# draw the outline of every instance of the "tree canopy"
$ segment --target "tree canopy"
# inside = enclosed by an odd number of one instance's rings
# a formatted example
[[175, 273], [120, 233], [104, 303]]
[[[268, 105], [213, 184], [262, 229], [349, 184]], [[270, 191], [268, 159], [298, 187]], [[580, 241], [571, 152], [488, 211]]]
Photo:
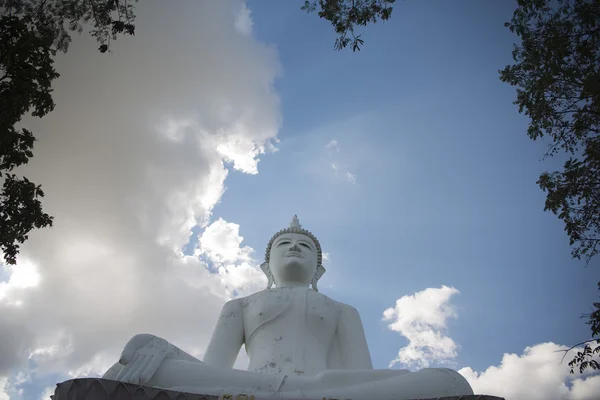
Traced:
[[520, 111], [531, 117], [527, 134], [534, 140], [546, 136], [552, 140], [547, 155], [565, 152], [571, 156], [562, 170], [542, 174], [537, 183], [547, 194], [545, 207], [565, 222], [565, 229], [574, 248], [572, 255], [578, 259], [584, 258], [588, 263], [600, 250], [600, 0], [558, 0], [558, 7], [551, 8], [551, 2], [546, 0], [521, 0], [512, 20], [505, 25], [523, 40], [513, 51], [514, 65], [507, 66], [500, 72], [501, 80], [517, 87], [517, 103]]
[[15, 265], [20, 243], [24, 243], [32, 229], [51, 226], [54, 219], [43, 211], [40, 199], [44, 194], [40, 186], [11, 172], [17, 167], [27, 163], [33, 155], [35, 136], [31, 131], [18, 125], [25, 114], [41, 118], [53, 110], [55, 105], [52, 96], [52, 81], [60, 76], [54, 68], [54, 58], [58, 51], [66, 52], [71, 39], [70, 32], [81, 32], [89, 26], [91, 35], [97, 38], [100, 52], [107, 52], [111, 42], [121, 33], [134, 35], [134, 17], [132, 4], [126, 0], [0, 0], [0, 179], [2, 186], [0, 193], [0, 249], [3, 253], [5, 262]]
[[[551, 156], [559, 153], [566, 154], [568, 158], [562, 169], [541, 174], [537, 183], [546, 194], [545, 209], [550, 211], [563, 221], [572, 247], [572, 258], [583, 259], [587, 263], [600, 252], [600, 0], [520, 0], [512, 19], [504, 25], [520, 37], [521, 43], [514, 46], [513, 54], [515, 64], [506, 66], [500, 73], [501, 80], [517, 88], [517, 104], [520, 112], [530, 117], [530, 122], [527, 133], [532, 140], [544, 137], [550, 138], [550, 145], [545, 156]], [[570, 362], [571, 372], [578, 367], [582, 373], [586, 368], [599, 369], [600, 365], [592, 358], [600, 352], [600, 345], [593, 348], [589, 345], [593, 340], [585, 343], [584, 349]], [[586, 316], [592, 329], [592, 338], [600, 335], [600, 303], [594, 303], [594, 310]]]
[[379, 20], [386, 21], [392, 16], [392, 5], [396, 0], [314, 0], [312, 1], [306, 0], [301, 9], [309, 13], [317, 11], [319, 17], [324, 19], [330, 22], [338, 36], [335, 41], [334, 46], [335, 50], [341, 50], [349, 46], [354, 52], [359, 51], [364, 42], [360, 34], [357, 34], [355, 30], [358, 26], [365, 26], [371, 23], [375, 23]]

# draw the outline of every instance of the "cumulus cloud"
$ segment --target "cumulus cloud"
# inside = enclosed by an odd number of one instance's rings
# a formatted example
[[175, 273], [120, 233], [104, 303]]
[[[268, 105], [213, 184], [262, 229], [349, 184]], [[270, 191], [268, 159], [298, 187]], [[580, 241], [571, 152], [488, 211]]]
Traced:
[[48, 400], [52, 398], [50, 396], [54, 395], [55, 389], [55, 388], [56, 387], [53, 386], [45, 388], [41, 395], [40, 394], [39, 400]]
[[[32, 162], [18, 172], [43, 185], [45, 210], [55, 217], [54, 227], [33, 232], [24, 245], [16, 267], [9, 269], [0, 287], [0, 376], [14, 376], [14, 372], [35, 364], [38, 374], [58, 372], [80, 376], [99, 374], [118, 358], [119, 352], [129, 337], [140, 332], [154, 332], [201, 358], [222, 304], [234, 293], [228, 286], [243, 288], [253, 279], [262, 279], [254, 263], [244, 259], [249, 249], [241, 247], [234, 262], [229, 259], [229, 241], [219, 250], [214, 240], [210, 254], [220, 254], [226, 273], [210, 271], [205, 261], [182, 253], [194, 226], [209, 227], [213, 208], [223, 194], [228, 165], [245, 173], [257, 173], [259, 156], [272, 148], [281, 120], [278, 98], [273, 87], [280, 68], [274, 50], [258, 42], [251, 34], [239, 32], [238, 12], [246, 5], [241, 0], [138, 4], [136, 36], [115, 41], [112, 54], [98, 54], [94, 40], [84, 36], [75, 39], [67, 55], [58, 57], [56, 66], [61, 75], [55, 86], [56, 110], [42, 120], [30, 119], [23, 121], [38, 137]], [[222, 228], [233, 228], [222, 221]]]
[[[509, 400], [596, 400], [600, 391], [600, 375], [589, 370], [582, 374], [571, 374], [566, 361], [561, 362], [566, 346], [550, 343], [543, 343], [525, 348], [522, 354], [504, 354], [499, 365], [490, 367], [478, 373], [468, 366], [457, 371], [464, 376], [477, 394], [484, 394], [503, 397]], [[456, 357], [459, 347], [452, 339], [444, 334], [448, 318], [456, 318], [457, 314], [450, 304], [451, 297], [460, 293], [457, 289], [445, 285], [440, 288], [428, 288], [413, 295], [405, 296], [397, 300], [395, 306], [384, 311], [384, 321], [388, 322], [389, 329], [398, 332], [409, 340], [409, 344], [401, 349], [396, 357], [389, 366], [399, 363], [408, 367], [425, 368], [434, 363], [447, 364]]]
[[21, 371], [15, 375], [11, 379], [11, 377], [0, 376], [0, 400], [9, 400], [22, 397], [24, 392], [22, 385], [28, 382], [31, 378], [29, 371]]
[[507, 353], [503, 355], [500, 365], [488, 367], [485, 371], [477, 372], [469, 367], [462, 368], [458, 372], [462, 374], [471, 385], [475, 393], [486, 394], [503, 397], [509, 400], [592, 400], [597, 399], [600, 392], [600, 375], [578, 374], [571, 375], [566, 361], [561, 363], [561, 359], [567, 346], [558, 345], [554, 343], [541, 343], [524, 349], [521, 355]]
[[10, 400], [9, 394], [7, 392], [8, 381], [8, 377], [4, 376], [0, 376], [0, 400]]
[[203, 255], [216, 268], [228, 295], [246, 295], [266, 287], [267, 279], [258, 267], [258, 263], [250, 256], [255, 251], [250, 247], [241, 245], [243, 237], [239, 235], [239, 225], [219, 218], [207, 227], [199, 238], [199, 245], [195, 254]]
[[251, 16], [251, 10], [247, 7], [245, 3], [240, 6], [239, 11], [235, 20], [235, 26], [237, 30], [241, 33], [245, 35], [249, 35], [252, 33], [253, 23]]
[[[7, 281], [0, 282], [0, 301], [6, 298], [10, 298], [11, 304], [18, 307], [23, 302], [20, 300], [21, 292], [25, 289], [32, 288], [38, 286], [40, 282], [40, 275], [35, 264], [21, 256], [20, 262], [18, 266], [0, 264], [0, 268], [4, 268], [9, 277]], [[3, 256], [0, 252], [0, 256], [3, 260]]]
[[390, 362], [390, 366], [400, 363], [410, 368], [422, 368], [427, 367], [432, 363], [444, 364], [449, 362], [456, 357], [458, 345], [449, 337], [444, 335], [447, 318], [456, 318], [456, 312], [449, 302], [452, 296], [459, 293], [456, 288], [445, 286], [438, 288], [428, 288], [413, 295], [404, 296], [397, 300], [395, 306], [385, 310], [383, 314], [383, 320], [389, 323], [387, 328], [399, 333], [410, 341], [408, 345], [400, 349], [396, 358]]
[[231, 223], [219, 218], [207, 227], [199, 238], [199, 254], [204, 254], [212, 260], [218, 263], [244, 261], [249, 261], [253, 249], [248, 246], [240, 247], [243, 238], [239, 234], [239, 224]]
[[600, 375], [594, 375], [596, 376], [591, 376], [584, 379], [576, 379], [572, 381], [570, 392], [570, 399], [575, 400], [596, 400], [600, 391]]

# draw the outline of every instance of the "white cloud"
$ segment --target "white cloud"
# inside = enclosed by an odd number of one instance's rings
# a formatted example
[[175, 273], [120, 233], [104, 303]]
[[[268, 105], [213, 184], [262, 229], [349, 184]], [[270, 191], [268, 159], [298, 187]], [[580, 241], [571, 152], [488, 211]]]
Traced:
[[457, 314], [454, 309], [449, 303], [450, 298], [460, 292], [453, 287], [443, 286], [439, 288], [428, 288], [413, 295], [404, 296], [397, 300], [395, 306], [385, 310], [383, 314], [383, 320], [389, 323], [388, 328], [393, 331], [398, 332], [409, 340], [408, 345], [400, 349], [397, 357], [390, 362], [390, 367], [398, 363], [403, 364], [408, 367], [422, 368], [427, 367], [432, 363], [447, 363], [456, 357], [458, 345], [449, 337], [444, 336], [447, 318], [456, 318]]
[[234, 265], [230, 264], [219, 267], [219, 276], [220, 276], [229, 296], [231, 296], [235, 293], [241, 296], [248, 295], [256, 292], [265, 288], [267, 283], [267, 279], [261, 270], [255, 266], [245, 262], [238, 265]]
[[337, 151], [339, 151], [339, 144], [337, 140], [333, 139], [324, 147]]
[[255, 138], [252, 138], [251, 132], [244, 132], [245, 127], [237, 126], [232, 132], [224, 134], [223, 138], [218, 143], [216, 150], [222, 156], [224, 160], [233, 163], [234, 168], [248, 174], [258, 174], [258, 156], [266, 151], [264, 149], [272, 147], [272, 143], [266, 137], [264, 143], [257, 145]]
[[352, 183], [356, 183], [356, 179], [355, 175], [349, 172], [346, 172], [346, 177], [348, 181]]
[[235, 26], [237, 30], [241, 33], [245, 35], [251, 35], [253, 26], [253, 21], [251, 17], [251, 11], [244, 2], [241, 6], [235, 20]]
[[101, 375], [109, 369], [115, 362], [114, 358], [110, 355], [101, 353], [100, 354], [96, 354], [89, 360], [83, 364], [78, 366], [75, 368], [67, 371], [67, 375], [71, 378], [85, 377], [90, 376], [97, 376]]
[[0, 376], [0, 400], [10, 400], [9, 394], [7, 393], [8, 383], [8, 377], [4, 376]]
[[[31, 261], [22, 258], [22, 259], [18, 267], [13, 265], [7, 265], [0, 262], [0, 268], [4, 268], [9, 276], [8, 282], [0, 282], [0, 304], [5, 299], [11, 298], [11, 304], [18, 306], [22, 304], [19, 293], [19, 290], [33, 288], [39, 285], [40, 281], [40, 275], [38, 272], [37, 266]], [[1, 253], [0, 257], [4, 257]]]
[[[45, 389], [44, 390], [40, 396], [40, 400], [49, 400], [50, 398], [50, 396], [54, 395], [55, 389], [54, 385], [50, 387], [48, 387]], [[0, 399], [1, 400], [1, 396]]]
[[598, 396], [600, 392], [600, 375], [594, 375], [596, 376], [591, 376], [584, 379], [577, 379], [572, 382], [572, 386], [570, 392], [570, 399], [575, 400], [597, 400]]
[[[502, 397], [508, 400], [596, 400], [600, 391], [600, 374], [588, 370], [583, 374], [570, 374], [567, 361], [561, 362], [566, 346], [549, 343], [543, 343], [526, 348], [521, 355], [507, 353], [503, 355], [500, 365], [488, 367], [485, 371], [477, 372], [468, 366], [457, 371], [466, 378], [476, 394], [484, 394]], [[409, 296], [405, 296], [397, 300], [395, 306], [384, 311], [384, 321], [389, 322], [388, 328], [399, 333], [409, 339], [409, 344], [401, 349], [390, 365], [401, 363], [409, 367], [425, 368], [434, 363], [447, 363], [456, 357], [458, 346], [452, 339], [444, 335], [447, 319], [457, 317], [456, 312], [449, 303], [452, 296], [460, 292], [455, 288], [443, 286], [439, 288], [429, 288]]]
[[356, 183], [356, 176], [348, 170], [348, 166], [346, 165], [340, 164], [336, 162], [334, 162], [330, 164], [330, 165], [333, 170], [335, 176], [339, 179], [341, 179], [351, 183], [354, 184]]
[[499, 366], [491, 366], [482, 372], [475, 372], [468, 366], [457, 371], [462, 374], [471, 385], [475, 393], [486, 394], [503, 397], [509, 400], [592, 400], [597, 399], [600, 392], [600, 375], [589, 376], [590, 374], [581, 375], [577, 373], [571, 376], [567, 362], [561, 362], [566, 346], [559, 345], [552, 343], [543, 343], [527, 347], [521, 355], [504, 353]]
[[0, 400], [9, 399], [22, 398], [24, 391], [23, 385], [31, 382], [31, 375], [29, 371], [21, 371], [15, 375], [8, 377], [0, 377]]
[[266, 284], [266, 278], [256, 262], [252, 259], [251, 254], [255, 252], [250, 246], [241, 246], [243, 239], [239, 234], [239, 225], [220, 218], [207, 226], [199, 238], [199, 244], [196, 254], [203, 255], [211, 262], [217, 266], [219, 275], [227, 290], [227, 294], [231, 297], [234, 293], [243, 294], [249, 294], [263, 288]]
[[329, 164], [333, 171], [334, 176], [339, 179], [355, 184], [356, 182], [356, 175], [350, 171], [350, 168], [348, 164], [344, 162], [345, 157], [340, 152], [340, 143], [336, 139], [332, 139], [324, 146], [328, 150], [326, 158], [330, 159]]
[[219, 218], [207, 227], [199, 238], [199, 253], [207, 255], [212, 261], [218, 263], [244, 261], [249, 261], [253, 249], [248, 246], [240, 247], [243, 238], [239, 234], [239, 224], [231, 223]]
[[33, 160], [18, 172], [44, 187], [44, 209], [55, 217], [54, 227], [32, 232], [7, 282], [2, 284], [0, 306], [0, 376], [11, 376], [20, 369], [26, 370], [28, 359], [37, 365], [36, 373], [62, 372], [76, 375], [97, 374], [117, 359], [124, 343], [135, 333], [151, 332], [195, 353], [202, 355], [223, 302], [231, 295], [231, 287], [248, 287], [264, 278], [250, 261], [243, 261], [244, 247], [235, 262], [225, 262], [226, 277], [209, 271], [204, 261], [181, 253], [195, 225], [205, 226], [210, 221], [212, 209], [224, 192], [227, 162], [244, 173], [256, 173], [259, 155], [271, 149], [281, 122], [278, 96], [274, 93], [274, 82], [280, 69], [275, 51], [257, 42], [254, 37], [236, 31], [236, 12], [244, 6], [242, 0], [212, 2], [142, 3], [136, 6], [136, 37], [123, 37], [114, 42], [113, 54], [98, 54], [96, 42], [86, 36], [76, 37], [67, 55], [58, 57], [56, 65], [61, 75], [54, 88], [55, 111], [42, 120], [29, 119], [22, 122], [38, 136]]

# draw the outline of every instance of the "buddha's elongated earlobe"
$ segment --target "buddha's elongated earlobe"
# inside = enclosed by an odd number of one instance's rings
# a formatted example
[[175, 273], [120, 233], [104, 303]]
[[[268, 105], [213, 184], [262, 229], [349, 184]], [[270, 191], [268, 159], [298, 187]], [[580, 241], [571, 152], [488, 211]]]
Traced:
[[272, 274], [270, 270], [268, 262], [264, 262], [260, 267], [263, 272], [267, 277], [268, 278], [267, 289], [271, 288], [274, 283], [273, 275]]
[[317, 282], [322, 276], [326, 271], [326, 270], [323, 266], [319, 264], [311, 281], [311, 285], [313, 289], [314, 290], [318, 292]]

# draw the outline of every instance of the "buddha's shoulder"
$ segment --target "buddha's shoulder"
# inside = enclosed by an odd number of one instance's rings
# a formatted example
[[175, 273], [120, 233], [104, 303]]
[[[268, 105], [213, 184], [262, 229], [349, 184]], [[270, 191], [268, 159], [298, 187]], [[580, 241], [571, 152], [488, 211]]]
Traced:
[[257, 300], [258, 299], [263, 296], [268, 289], [266, 290], [262, 290], [253, 294], [235, 299], [239, 304], [243, 307], [247, 306], [250, 303]]
[[309, 293], [309, 299], [311, 298], [317, 300], [317, 301], [325, 303], [329, 305], [338, 306], [343, 305], [343, 303], [338, 302], [327, 296], [319, 292], [312, 290]]
[[339, 301], [337, 301], [319, 292], [311, 291], [312, 292], [309, 298], [312, 297], [313, 301], [315, 301], [322, 304], [324, 306], [337, 311], [335, 312], [357, 312], [357, 310], [352, 306]]
[[333, 299], [319, 292], [312, 291], [312, 297], [325, 304], [326, 305], [336, 309], [340, 311], [351, 312], [357, 312], [357, 310], [352, 306], [342, 302]]
[[263, 298], [272, 296], [281, 295], [280, 291], [278, 289], [274, 289], [268, 288], [270, 289], [265, 289], [250, 295], [231, 300], [237, 302], [241, 307], [245, 307], [251, 303]]
[[332, 300], [331, 301], [335, 303], [336, 309], [337, 307], [340, 311], [351, 312], [357, 312], [357, 310], [352, 306], [338, 301]]
[[[291, 291], [274, 288], [268, 288], [270, 289], [265, 289], [251, 295], [232, 300], [228, 303], [235, 303], [235, 307], [244, 307], [260, 299], [271, 297], [276, 297], [280, 300], [284, 300], [293, 294]], [[318, 302], [330, 307], [342, 310], [354, 310], [353, 307], [344, 303], [334, 300], [327, 296], [319, 292], [309, 289], [308, 294], [308, 300], [312, 302]]]

